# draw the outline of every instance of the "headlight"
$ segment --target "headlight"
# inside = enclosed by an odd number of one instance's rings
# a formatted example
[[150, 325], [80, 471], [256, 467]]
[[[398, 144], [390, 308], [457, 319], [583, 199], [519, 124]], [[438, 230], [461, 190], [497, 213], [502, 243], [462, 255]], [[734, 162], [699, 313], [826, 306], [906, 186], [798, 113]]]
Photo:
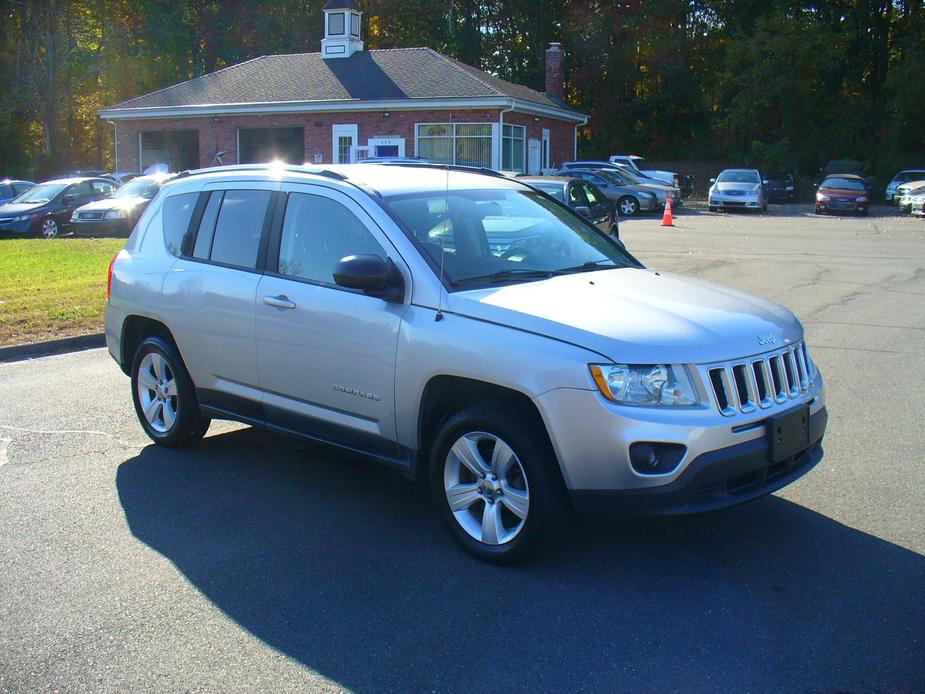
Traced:
[[861, 196], [856, 198], [856, 202], [867, 202], [868, 198], [865, 196]]
[[40, 215], [37, 214], [29, 214], [13, 218], [13, 222], [20, 222], [27, 221], [35, 219]]
[[104, 219], [125, 219], [128, 215], [126, 210], [119, 208], [107, 211], [104, 216]]
[[817, 193], [816, 197], [817, 201], [828, 201], [830, 197], [826, 195], [821, 193]]
[[639, 192], [639, 197], [643, 197], [649, 199], [655, 199], [656, 197], [657, 196], [653, 193], [649, 192], [642, 191], [644, 192]]
[[698, 401], [693, 385], [684, 367], [675, 365], [641, 365], [591, 364], [589, 367], [595, 382], [603, 395], [609, 400], [626, 405], [658, 407], [663, 406], [687, 406], [696, 405]]
[[792, 185], [787, 185], [785, 188], [785, 190], [789, 192], [794, 190], [794, 186]]

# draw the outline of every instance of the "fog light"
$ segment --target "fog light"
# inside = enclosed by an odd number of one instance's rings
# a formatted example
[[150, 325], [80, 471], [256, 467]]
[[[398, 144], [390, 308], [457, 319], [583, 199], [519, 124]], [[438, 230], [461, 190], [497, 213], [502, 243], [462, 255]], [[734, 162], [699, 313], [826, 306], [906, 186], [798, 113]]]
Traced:
[[663, 474], [669, 473], [676, 469], [686, 452], [686, 446], [679, 444], [648, 442], [637, 442], [630, 445], [630, 461], [634, 470], [640, 474], [648, 475]]

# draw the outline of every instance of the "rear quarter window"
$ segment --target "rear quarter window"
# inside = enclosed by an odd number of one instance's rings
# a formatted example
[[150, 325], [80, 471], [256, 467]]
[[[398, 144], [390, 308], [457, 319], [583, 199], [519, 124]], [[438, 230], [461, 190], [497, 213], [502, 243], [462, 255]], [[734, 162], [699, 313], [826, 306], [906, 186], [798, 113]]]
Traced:
[[[165, 246], [170, 253], [176, 256], [181, 256], [189, 231], [190, 223], [199, 195], [198, 193], [188, 193], [168, 197], [164, 201], [162, 214]], [[137, 228], [142, 229], [149, 210], [155, 207], [152, 203], [138, 222]]]

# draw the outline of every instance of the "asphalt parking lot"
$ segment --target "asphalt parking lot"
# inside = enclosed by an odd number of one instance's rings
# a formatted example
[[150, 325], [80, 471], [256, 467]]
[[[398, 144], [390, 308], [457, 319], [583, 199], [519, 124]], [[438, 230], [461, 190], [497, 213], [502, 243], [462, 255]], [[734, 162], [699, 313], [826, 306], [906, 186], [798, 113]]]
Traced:
[[628, 247], [653, 268], [706, 278], [770, 297], [791, 307], [804, 322], [811, 351], [826, 379], [829, 422], [823, 462], [805, 478], [772, 496], [734, 509], [693, 517], [576, 523], [550, 552], [519, 568], [482, 565], [457, 551], [419, 490], [393, 472], [340, 452], [230, 424], [215, 424], [205, 442], [191, 451], [166, 451], [150, 446], [135, 420], [126, 379], [102, 349], [0, 365], [0, 691], [390, 691], [925, 692], [925, 315], [925, 220], [894, 217], [884, 210], [864, 219], [818, 218], [793, 205], [762, 216], [713, 214], [688, 206], [667, 229], [654, 218], [627, 221], [620, 232]]

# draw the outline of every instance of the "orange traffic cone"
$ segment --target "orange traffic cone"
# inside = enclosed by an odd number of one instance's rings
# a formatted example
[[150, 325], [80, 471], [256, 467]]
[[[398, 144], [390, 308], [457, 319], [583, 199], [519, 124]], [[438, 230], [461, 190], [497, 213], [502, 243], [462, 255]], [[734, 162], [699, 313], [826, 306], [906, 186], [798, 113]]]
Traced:
[[669, 197], [666, 201], [666, 204], [661, 225], [663, 226], [674, 227], [673, 222], [671, 200]]

